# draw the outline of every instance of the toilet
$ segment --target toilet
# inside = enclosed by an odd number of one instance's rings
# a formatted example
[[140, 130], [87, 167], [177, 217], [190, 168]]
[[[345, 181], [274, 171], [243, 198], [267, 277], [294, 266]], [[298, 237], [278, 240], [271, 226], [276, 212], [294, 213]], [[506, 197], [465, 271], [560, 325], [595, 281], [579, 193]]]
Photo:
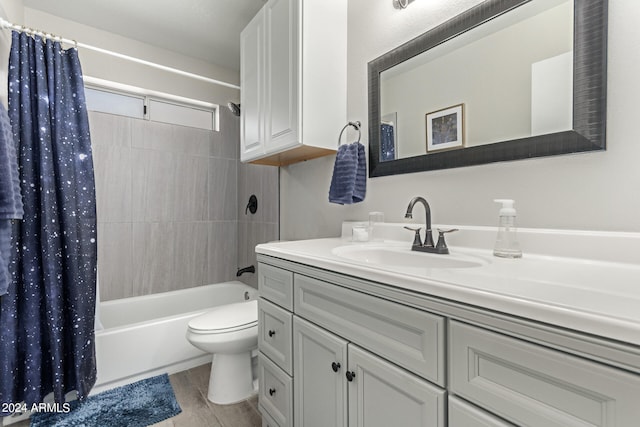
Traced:
[[258, 316], [257, 299], [243, 302], [219, 306], [204, 314], [193, 318], [189, 321], [186, 337], [191, 344], [204, 351], [213, 354], [213, 361], [208, 390], [208, 399], [217, 404], [231, 404], [244, 400], [251, 396], [255, 391], [252, 368], [252, 351], [257, 348], [258, 338]]

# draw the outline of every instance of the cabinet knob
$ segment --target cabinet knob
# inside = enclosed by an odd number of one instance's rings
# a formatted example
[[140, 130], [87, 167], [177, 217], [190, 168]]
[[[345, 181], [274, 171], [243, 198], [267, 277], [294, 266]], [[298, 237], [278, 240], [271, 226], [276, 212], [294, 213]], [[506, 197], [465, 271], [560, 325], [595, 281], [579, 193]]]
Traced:
[[341, 364], [337, 362], [332, 362], [331, 366], [333, 371], [334, 372], [338, 372], [341, 366]]
[[356, 375], [355, 372], [351, 371], [347, 371], [346, 373], [346, 377], [349, 382], [352, 382], [354, 379]]
[[274, 330], [269, 330], [268, 333], [269, 337], [273, 337], [276, 333], [276, 331]]
[[274, 388], [270, 388], [269, 391], [268, 390], [270, 396], [272, 396], [276, 393], [276, 389]]

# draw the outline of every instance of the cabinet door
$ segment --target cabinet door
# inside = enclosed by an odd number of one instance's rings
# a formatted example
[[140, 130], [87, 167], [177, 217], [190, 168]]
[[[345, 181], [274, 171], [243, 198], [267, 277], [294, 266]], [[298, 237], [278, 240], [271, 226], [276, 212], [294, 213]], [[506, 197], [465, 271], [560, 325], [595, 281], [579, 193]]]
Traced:
[[266, 100], [267, 106], [265, 110], [265, 152], [270, 153], [299, 144], [299, 92], [298, 83], [300, 54], [299, 49], [300, 28], [299, 23], [299, 0], [271, 0], [264, 6], [266, 35]]
[[347, 396], [347, 382], [345, 378], [347, 355], [347, 342], [340, 338], [316, 326], [295, 316], [293, 325], [294, 341], [294, 372], [295, 376], [294, 387], [294, 425], [298, 427], [347, 427], [347, 420], [346, 402]]
[[391, 426], [414, 427], [445, 427], [445, 392], [422, 379], [349, 343], [348, 352], [349, 372], [353, 375], [348, 387], [349, 411], [349, 427], [387, 427]]
[[241, 33], [241, 112], [241, 160], [251, 159], [261, 154], [264, 148], [263, 143], [264, 137], [262, 111], [264, 107], [263, 99], [264, 93], [264, 39], [265, 35], [264, 22], [264, 14], [261, 10]]

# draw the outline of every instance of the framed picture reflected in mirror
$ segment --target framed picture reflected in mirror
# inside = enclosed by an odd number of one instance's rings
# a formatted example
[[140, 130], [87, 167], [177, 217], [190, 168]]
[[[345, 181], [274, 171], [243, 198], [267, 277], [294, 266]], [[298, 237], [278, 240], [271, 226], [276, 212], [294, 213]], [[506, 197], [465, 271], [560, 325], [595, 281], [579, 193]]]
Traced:
[[464, 147], [464, 104], [460, 104], [453, 106], [425, 114], [426, 126], [426, 135], [427, 153], [437, 151], [461, 148]]

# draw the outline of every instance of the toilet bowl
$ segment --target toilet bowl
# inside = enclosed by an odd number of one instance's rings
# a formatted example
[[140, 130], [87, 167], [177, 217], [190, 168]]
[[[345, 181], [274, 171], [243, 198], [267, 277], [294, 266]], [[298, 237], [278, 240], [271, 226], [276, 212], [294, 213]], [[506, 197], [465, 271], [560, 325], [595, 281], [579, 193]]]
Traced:
[[196, 317], [189, 321], [186, 336], [189, 342], [196, 347], [206, 352], [213, 354], [213, 362], [209, 382], [208, 399], [217, 404], [231, 404], [244, 400], [251, 396], [255, 391], [253, 379], [251, 354], [253, 350], [257, 348], [258, 336], [258, 318], [257, 299], [249, 301], [219, 306], [204, 314]]

